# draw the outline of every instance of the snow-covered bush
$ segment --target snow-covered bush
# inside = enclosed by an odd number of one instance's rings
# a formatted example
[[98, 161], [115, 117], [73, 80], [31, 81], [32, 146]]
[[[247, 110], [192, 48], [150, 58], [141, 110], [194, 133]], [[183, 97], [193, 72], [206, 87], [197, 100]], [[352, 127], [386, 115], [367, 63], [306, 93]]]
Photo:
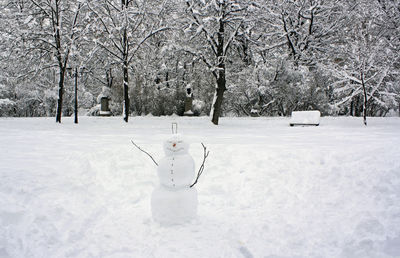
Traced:
[[43, 105], [46, 113], [46, 116], [54, 116], [56, 111], [57, 101], [58, 97], [56, 93], [56, 89], [55, 88], [53, 89], [48, 89], [44, 91]]
[[86, 114], [88, 116], [99, 116], [100, 114], [101, 105], [99, 104], [96, 105], [89, 110]]
[[174, 89], [167, 89], [165, 88], [161, 90], [157, 90], [155, 97], [153, 101], [154, 105], [153, 111], [151, 113], [155, 116], [172, 115], [174, 114], [179, 115], [183, 115], [184, 111], [184, 106], [185, 92], [182, 90], [179, 91]]
[[3, 99], [0, 99], [0, 116], [3, 117], [11, 116], [15, 115], [16, 111], [16, 106], [17, 106], [15, 102], [7, 98]]
[[79, 107], [86, 109], [92, 108], [95, 103], [95, 100], [93, 94], [87, 91], [84, 91], [86, 92], [81, 93], [78, 98], [79, 100], [78, 105], [79, 103]]
[[204, 101], [198, 99], [194, 99], [192, 105], [192, 110], [194, 114], [194, 116], [197, 116], [206, 115], [206, 106]]
[[228, 96], [230, 100], [229, 108], [232, 114], [254, 116], [289, 116], [293, 110], [320, 110], [322, 114], [328, 114], [329, 110], [326, 84], [317, 69], [311, 72], [307, 66], [297, 66], [288, 61], [280, 61], [275, 67], [265, 65], [257, 67], [250, 67], [237, 74], [233, 81], [235, 81], [228, 89]]
[[17, 106], [15, 102], [16, 101], [10, 100], [11, 96], [10, 92], [6, 86], [2, 84], [0, 84], [0, 116], [4, 117], [9, 116], [14, 116], [16, 112], [16, 108]]

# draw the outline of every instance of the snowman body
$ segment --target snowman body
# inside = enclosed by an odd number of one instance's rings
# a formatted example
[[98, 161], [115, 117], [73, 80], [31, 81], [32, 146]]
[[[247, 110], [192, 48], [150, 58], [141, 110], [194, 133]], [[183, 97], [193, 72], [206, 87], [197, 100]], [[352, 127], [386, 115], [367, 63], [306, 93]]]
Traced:
[[160, 184], [166, 187], [178, 189], [180, 188], [189, 187], [192, 182], [195, 175], [194, 160], [188, 152], [188, 144], [179, 136], [175, 136], [164, 142], [164, 150], [166, 155], [160, 162], [157, 170], [160, 182]]
[[153, 191], [151, 202], [152, 213], [155, 220], [163, 224], [178, 224], [193, 219], [197, 213], [197, 204], [198, 202], [196, 189], [190, 186], [194, 179], [195, 175], [195, 168], [194, 161], [188, 152], [189, 145], [179, 135], [175, 135], [164, 142], [164, 150], [166, 155], [159, 163], [157, 170], [158, 176], [159, 176], [160, 186]]

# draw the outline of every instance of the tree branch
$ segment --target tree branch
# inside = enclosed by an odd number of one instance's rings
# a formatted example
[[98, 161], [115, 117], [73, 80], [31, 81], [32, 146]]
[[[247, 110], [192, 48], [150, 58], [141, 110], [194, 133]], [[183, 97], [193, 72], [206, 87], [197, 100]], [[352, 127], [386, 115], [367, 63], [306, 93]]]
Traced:
[[156, 34], [163, 31], [171, 29], [168, 27], [164, 27], [162, 28], [155, 30], [157, 31], [152, 31], [137, 44], [135, 48], [132, 52], [133, 52], [131, 56], [128, 61], [128, 64], [131, 63], [132, 60], [136, 53], [144, 42], [151, 37]]
[[215, 78], [218, 79], [218, 76], [213, 65], [211, 65], [203, 55], [190, 50], [191, 49], [183, 48], [182, 50], [187, 53], [197, 57], [201, 59], [204, 63], [210, 70]]
[[197, 176], [195, 182], [191, 185], [189, 186], [192, 187], [197, 183], [199, 178], [203, 172], [204, 171], [206, 158], [207, 158], [209, 154], [209, 150], [208, 152], [206, 147], [202, 142], [201, 144], [202, 146], [204, 151], [203, 160], [202, 165], [201, 165], [197, 174]]
[[158, 165], [158, 164], [150, 154], [144, 150], [139, 146], [131, 140], [132, 144], [141, 151], [149, 156], [156, 165], [157, 167]]
[[217, 52], [216, 47], [217, 49], [217, 43], [212, 33], [209, 32], [200, 21], [198, 17], [196, 16], [194, 11], [193, 10], [193, 5], [192, 5], [187, 1], [188, 10], [190, 10], [192, 16], [196, 24], [199, 26], [206, 36], [206, 38], [214, 54], [217, 56]]

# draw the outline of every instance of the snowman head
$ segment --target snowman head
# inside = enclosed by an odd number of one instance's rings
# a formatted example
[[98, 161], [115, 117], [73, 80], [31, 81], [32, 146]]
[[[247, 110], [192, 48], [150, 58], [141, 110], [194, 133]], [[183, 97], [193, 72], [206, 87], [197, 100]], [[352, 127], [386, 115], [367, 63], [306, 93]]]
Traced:
[[187, 154], [188, 152], [189, 144], [186, 142], [184, 140], [179, 134], [176, 134], [171, 137], [164, 142], [164, 149], [165, 153], [167, 156], [178, 155]]

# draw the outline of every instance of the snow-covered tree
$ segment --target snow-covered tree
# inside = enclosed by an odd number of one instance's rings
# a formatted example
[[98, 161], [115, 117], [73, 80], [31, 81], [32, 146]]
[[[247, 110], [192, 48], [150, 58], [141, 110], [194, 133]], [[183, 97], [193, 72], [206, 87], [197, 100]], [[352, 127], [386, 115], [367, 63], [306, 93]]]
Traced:
[[[257, 1], [257, 10], [251, 23], [244, 35], [245, 42], [250, 42], [248, 49], [245, 45], [239, 49], [245, 49], [251, 54], [251, 62], [247, 62], [241, 70], [237, 64], [232, 68], [236, 71], [232, 74], [234, 85], [228, 92], [232, 103], [231, 107], [237, 115], [289, 115], [294, 110], [320, 109], [325, 115], [328, 111], [327, 99], [328, 85], [321, 77], [321, 73], [317, 65], [329, 56], [330, 46], [336, 38], [342, 18], [340, 12], [341, 6], [337, 6], [337, 1], [330, 2], [309, 0], [299, 1]], [[239, 56], [245, 57], [245, 55], [238, 52]]]
[[[13, 88], [14, 97], [18, 107], [14, 115], [45, 115], [50, 116], [55, 115], [58, 122], [61, 122], [61, 115], [71, 115], [73, 108], [73, 102], [74, 97], [71, 91], [74, 82], [70, 72], [78, 68], [79, 72], [78, 85], [78, 99], [85, 101], [81, 104], [87, 109], [93, 98], [88, 96], [96, 93], [94, 80], [93, 65], [97, 60], [93, 60], [93, 53], [95, 49], [95, 45], [91, 39], [93, 32], [88, 30], [91, 17], [85, 4], [81, 1], [24, 1], [4, 0], [6, 4], [1, 18], [5, 25], [2, 29], [5, 37], [5, 44], [0, 45], [3, 54], [1, 62], [8, 79], [7, 84], [8, 88]], [[53, 27], [57, 22], [57, 5], [59, 12], [59, 35]], [[25, 109], [36, 109], [30, 111]]]
[[211, 121], [217, 125], [221, 114], [224, 93], [227, 88], [226, 75], [227, 71], [226, 67], [231, 51], [232, 44], [238, 35], [240, 30], [245, 28], [249, 13], [254, 7], [252, 1], [228, 0], [211, 0], [207, 1], [193, 0], [186, 0], [186, 22], [187, 26], [185, 30], [192, 42], [198, 43], [186, 48], [186, 51], [191, 53], [204, 62], [216, 80], [216, 85], [210, 113]]
[[143, 1], [123, 0], [119, 1], [115, 0], [107, 1], [92, 1], [88, 0], [88, 4], [92, 13], [95, 17], [96, 22], [91, 25], [100, 30], [97, 33], [95, 42], [113, 58], [114, 62], [118, 64], [122, 67], [123, 79], [124, 111], [124, 119], [127, 123], [130, 111], [129, 86], [129, 69], [132, 68], [132, 63], [140, 47], [150, 38], [156, 34], [167, 29], [159, 18], [159, 15], [163, 8], [163, 2], [159, 1]]
[[29, 70], [27, 74], [34, 74], [43, 70], [47, 70], [57, 68], [58, 72], [58, 96], [56, 118], [56, 122], [61, 122], [64, 91], [65, 78], [69, 60], [71, 56], [75, 54], [75, 43], [79, 38], [85, 26], [82, 22], [81, 13], [83, 6], [80, 1], [52, 0], [45, 1], [43, 0], [27, 0], [22, 6], [20, 1], [15, 1], [13, 4], [20, 7], [20, 11], [16, 19], [18, 27], [13, 34], [15, 38], [16, 42], [15, 48], [13, 49], [14, 53], [20, 52], [29, 57]]
[[159, 115], [182, 114], [185, 86], [191, 83], [196, 102], [201, 104], [198, 113], [210, 113], [212, 122], [217, 124], [220, 115], [288, 115], [294, 110], [318, 109], [324, 114], [341, 114], [383, 116], [390, 111], [400, 109], [400, 21], [400, 11], [397, 0], [353, 0], [349, 1], [301, 0], [169, 0], [100, 0], [0, 0], [0, 78], [3, 115], [30, 116], [55, 115], [57, 122], [61, 122], [61, 115], [71, 115], [73, 108], [72, 78], [68, 77], [69, 68], [85, 71], [78, 79], [78, 99], [82, 100], [81, 107], [89, 110], [96, 104], [94, 100], [102, 94], [102, 88], [106, 86], [112, 98], [110, 106], [114, 114], [123, 114], [126, 122], [130, 113]]
[[388, 79], [392, 73], [398, 73], [394, 68], [397, 53], [393, 51], [390, 47], [394, 42], [388, 30], [384, 26], [383, 11], [378, 1], [357, 0], [356, 3], [348, 2], [347, 16], [351, 21], [348, 26], [344, 27], [341, 33], [343, 41], [335, 45], [336, 55], [333, 56], [329, 65], [323, 67], [328, 71], [338, 80], [335, 83], [335, 92], [339, 98], [337, 105], [342, 105], [349, 103], [357, 97], [362, 96], [362, 108], [364, 120], [364, 124], [368, 125], [366, 120], [368, 109], [376, 105], [387, 110], [391, 102], [395, 100], [395, 94], [388, 90]]

